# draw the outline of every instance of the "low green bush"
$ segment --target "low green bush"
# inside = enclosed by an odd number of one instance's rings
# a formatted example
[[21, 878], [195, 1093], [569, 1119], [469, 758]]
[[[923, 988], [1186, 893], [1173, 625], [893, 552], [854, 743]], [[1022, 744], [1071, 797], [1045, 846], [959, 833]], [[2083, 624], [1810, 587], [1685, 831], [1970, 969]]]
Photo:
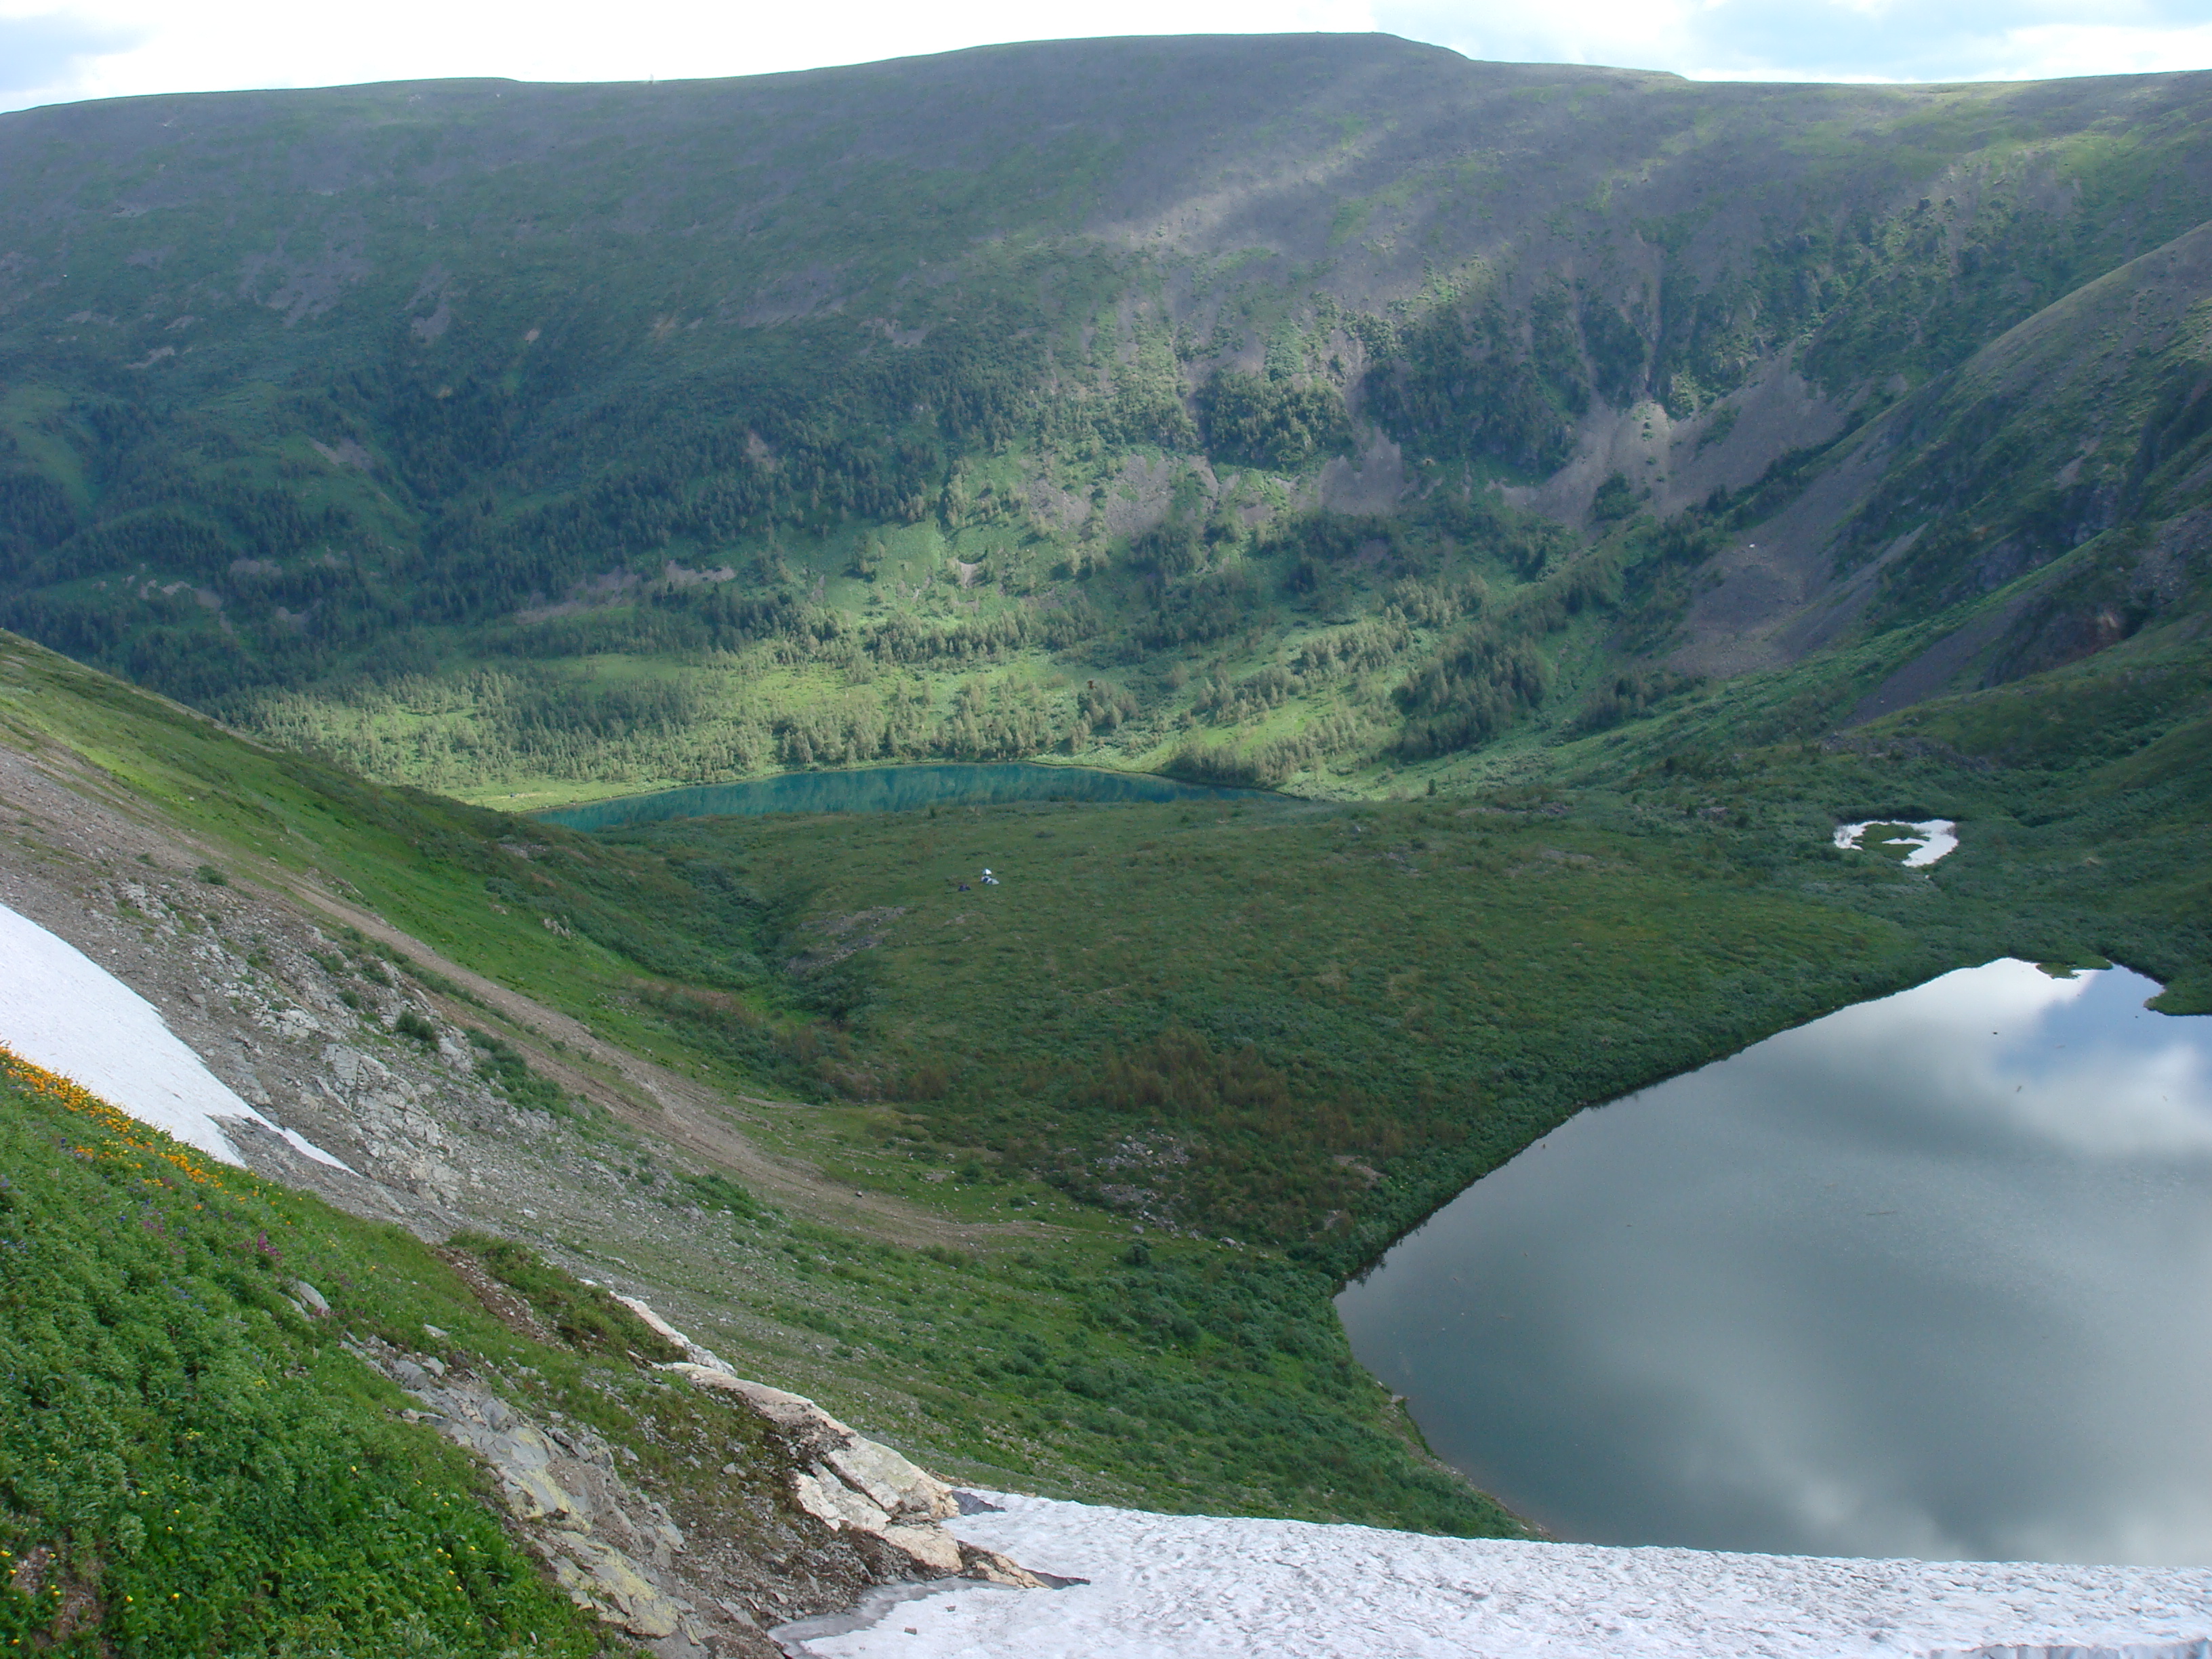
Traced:
[[51, 1654], [185, 1656], [591, 1655], [599, 1639], [514, 1547], [480, 1498], [473, 1466], [428, 1431], [391, 1419], [405, 1398], [347, 1352], [335, 1328], [302, 1315], [285, 1291], [295, 1276], [314, 1281], [339, 1309], [334, 1321], [401, 1322], [406, 1267], [435, 1265], [419, 1246], [216, 1164], [122, 1115], [70, 1083], [0, 1051], [0, 1644]]
[[477, 1232], [454, 1234], [448, 1245], [477, 1257], [498, 1280], [520, 1294], [561, 1336], [580, 1352], [620, 1355], [634, 1352], [650, 1361], [672, 1362], [685, 1358], [684, 1350], [659, 1336], [605, 1289], [586, 1284], [514, 1242]]

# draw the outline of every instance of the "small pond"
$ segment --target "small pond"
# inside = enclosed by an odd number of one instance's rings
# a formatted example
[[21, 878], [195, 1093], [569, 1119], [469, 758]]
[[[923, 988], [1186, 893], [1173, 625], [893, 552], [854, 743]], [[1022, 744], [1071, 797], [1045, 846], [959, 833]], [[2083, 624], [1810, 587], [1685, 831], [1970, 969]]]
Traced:
[[1832, 1015], [1701, 1070], [1577, 1117], [1443, 1208], [1338, 1303], [1358, 1356], [1407, 1403], [1435, 1451], [1562, 1538], [1796, 1553], [2181, 1564], [2212, 1563], [2212, 1018], [2166, 1018], [2141, 1006], [2156, 985], [2119, 968], [2061, 979], [2003, 960]]
[[1050, 799], [1103, 803], [1164, 802], [1187, 799], [1265, 799], [1266, 792], [1188, 783], [1152, 775], [1018, 763], [913, 765], [794, 773], [758, 781], [691, 787], [547, 811], [537, 817], [573, 829], [594, 830], [686, 817], [755, 815], [770, 813], [890, 812], [945, 805], [983, 805]]

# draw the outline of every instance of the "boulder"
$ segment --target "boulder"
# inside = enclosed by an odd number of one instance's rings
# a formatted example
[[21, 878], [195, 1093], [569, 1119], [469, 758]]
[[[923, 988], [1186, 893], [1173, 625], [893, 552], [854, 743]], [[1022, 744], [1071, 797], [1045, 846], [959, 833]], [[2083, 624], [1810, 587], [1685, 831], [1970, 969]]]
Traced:
[[923, 1471], [895, 1450], [854, 1435], [848, 1444], [825, 1451], [821, 1460], [847, 1485], [894, 1516], [945, 1519], [959, 1513], [951, 1487]]
[[964, 1577], [1015, 1588], [1046, 1589], [1045, 1582], [1002, 1554], [963, 1541], [959, 1545]]
[[933, 1523], [893, 1523], [884, 1527], [878, 1535], [927, 1577], [949, 1577], [959, 1574], [966, 1565], [958, 1542], [944, 1527]]
[[890, 1516], [866, 1496], [846, 1486], [819, 1462], [808, 1468], [793, 1473], [792, 1487], [799, 1507], [835, 1529], [848, 1526], [879, 1535], [890, 1523]]

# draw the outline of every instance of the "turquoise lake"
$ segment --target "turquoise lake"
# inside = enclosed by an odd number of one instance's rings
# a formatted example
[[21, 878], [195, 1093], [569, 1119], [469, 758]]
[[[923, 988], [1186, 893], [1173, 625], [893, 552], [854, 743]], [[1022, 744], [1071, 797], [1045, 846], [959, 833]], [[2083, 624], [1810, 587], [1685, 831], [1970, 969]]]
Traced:
[[1156, 775], [1021, 763], [934, 764], [795, 773], [754, 781], [697, 787], [550, 810], [534, 816], [566, 827], [588, 830], [686, 817], [756, 815], [771, 813], [894, 812], [946, 805], [985, 805], [1053, 799], [1100, 803], [1169, 802], [1188, 799], [1267, 799], [1266, 792], [1192, 784]]
[[1790, 1553], [2185, 1565], [2212, 1562], [2212, 1017], [2166, 1018], [2142, 1006], [2158, 987], [2123, 968], [2054, 979], [2024, 962], [2000, 961], [1836, 1013], [1632, 1097], [1581, 1114], [1455, 1199], [1338, 1299], [1356, 1353], [1407, 1405], [1436, 1452], [1562, 1539]]

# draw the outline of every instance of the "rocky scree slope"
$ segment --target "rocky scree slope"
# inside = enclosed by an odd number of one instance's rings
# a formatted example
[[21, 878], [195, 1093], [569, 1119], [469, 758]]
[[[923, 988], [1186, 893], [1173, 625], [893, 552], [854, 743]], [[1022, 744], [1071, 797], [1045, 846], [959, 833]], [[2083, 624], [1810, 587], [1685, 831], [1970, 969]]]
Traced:
[[2047, 307], [1818, 456], [1781, 512], [1741, 527], [1709, 567], [1715, 579], [1692, 603], [1678, 666], [1722, 673], [1786, 664], [1855, 632], [1905, 627], [1950, 615], [1965, 622], [1846, 717], [1856, 723], [1949, 689], [1987, 688], [2084, 659], [2175, 614], [2201, 589], [2206, 574], [2207, 307], [2212, 304], [2212, 228], [2198, 227]]

